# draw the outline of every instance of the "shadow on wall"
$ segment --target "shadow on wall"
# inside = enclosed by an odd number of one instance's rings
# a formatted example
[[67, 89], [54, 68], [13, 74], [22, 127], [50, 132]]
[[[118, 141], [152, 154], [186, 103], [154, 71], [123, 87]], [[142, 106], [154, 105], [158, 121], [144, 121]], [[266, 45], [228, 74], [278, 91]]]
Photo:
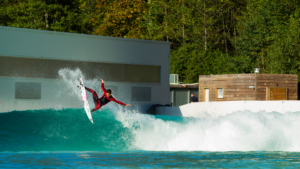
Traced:
[[183, 117], [182, 116], [182, 115], [181, 111], [179, 107], [172, 107], [169, 105], [168, 104], [166, 105], [154, 104], [156, 105], [152, 105], [146, 112], [146, 114], [159, 115], [177, 116]]
[[156, 115], [161, 115], [172, 116], [176, 116], [183, 117], [183, 115], [179, 107], [161, 107], [157, 108], [155, 116]]

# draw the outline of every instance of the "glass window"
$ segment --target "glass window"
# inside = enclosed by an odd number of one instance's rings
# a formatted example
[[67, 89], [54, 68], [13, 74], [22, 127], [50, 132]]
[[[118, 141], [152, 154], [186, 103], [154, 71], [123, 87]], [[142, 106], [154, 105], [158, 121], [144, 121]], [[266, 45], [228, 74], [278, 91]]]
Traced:
[[218, 98], [223, 98], [223, 88], [221, 88], [217, 89], [218, 94], [217, 92]]

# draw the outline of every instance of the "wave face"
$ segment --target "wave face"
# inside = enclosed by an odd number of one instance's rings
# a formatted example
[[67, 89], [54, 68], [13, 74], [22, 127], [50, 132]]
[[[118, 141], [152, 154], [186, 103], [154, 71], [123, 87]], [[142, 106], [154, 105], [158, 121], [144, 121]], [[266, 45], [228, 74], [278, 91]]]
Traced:
[[54, 110], [51, 109], [47, 110], [21, 111], [16, 111], [8, 113], [4, 113], [0, 114], [0, 151], [120, 151], [128, 149], [131, 138], [131, 135], [128, 129], [124, 128], [120, 122], [115, 120], [112, 114], [110, 114], [107, 110], [93, 116], [95, 124], [91, 123], [83, 109], [74, 109]]
[[284, 115], [276, 113], [267, 113], [237, 112], [225, 116], [215, 117], [208, 115], [198, 118], [188, 118], [165, 116], [155, 116], [142, 114], [131, 112], [124, 112], [115, 108], [108, 107], [93, 113], [94, 124], [90, 123], [83, 109], [43, 110], [21, 111], [17, 111], [0, 114], [0, 151], [106, 151], [134, 151], [138, 150], [153, 151], [300, 151], [300, 113], [297, 112]]

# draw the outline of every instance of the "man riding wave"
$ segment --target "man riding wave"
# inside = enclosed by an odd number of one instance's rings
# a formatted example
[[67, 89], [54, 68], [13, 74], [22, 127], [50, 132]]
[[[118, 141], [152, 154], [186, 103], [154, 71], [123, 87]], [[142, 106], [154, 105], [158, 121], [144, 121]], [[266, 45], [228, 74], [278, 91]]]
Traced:
[[95, 108], [90, 112], [93, 112], [97, 110], [108, 103], [112, 101], [113, 101], [121, 105], [126, 106], [132, 106], [129, 104], [125, 104], [115, 99], [111, 94], [111, 90], [109, 89], [106, 90], [104, 86], [104, 81], [105, 80], [101, 79], [102, 83], [101, 82], [101, 87], [104, 93], [100, 98], [98, 97], [97, 93], [93, 90], [86, 87], [84, 88], [88, 91], [92, 93], [95, 106]]

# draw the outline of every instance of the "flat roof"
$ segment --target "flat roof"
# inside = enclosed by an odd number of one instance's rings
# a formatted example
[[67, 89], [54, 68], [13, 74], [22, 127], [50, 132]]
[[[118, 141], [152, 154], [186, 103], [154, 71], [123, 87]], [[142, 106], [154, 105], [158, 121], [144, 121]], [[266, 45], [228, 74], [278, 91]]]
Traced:
[[98, 35], [84, 34], [77, 33], [63, 32], [52, 31], [44, 30], [33, 29], [25, 28], [20, 28], [4, 26], [0, 26], [0, 30], [10, 30], [17, 31], [30, 32], [46, 34], [51, 34], [69, 36], [76, 36], [88, 38], [93, 38], [109, 40], [125, 41], [129, 41], [143, 43], [148, 43], [163, 44], [170, 45], [170, 42], [162, 41], [145, 40], [137, 39], [124, 38], [116, 37], [102, 36]]
[[199, 75], [199, 78], [203, 78], [215, 76], [216, 77], [235, 77], [250, 76], [265, 75], [276, 75], [281, 76], [279, 75], [284, 75], [299, 76], [296, 74], [275, 74], [259, 73], [255, 74], [257, 73], [244, 73], [242, 74], [226, 74], [212, 75], [213, 74], [209, 75]]
[[180, 88], [184, 89], [185, 88], [199, 88], [199, 84], [170, 84], [170, 88]]

